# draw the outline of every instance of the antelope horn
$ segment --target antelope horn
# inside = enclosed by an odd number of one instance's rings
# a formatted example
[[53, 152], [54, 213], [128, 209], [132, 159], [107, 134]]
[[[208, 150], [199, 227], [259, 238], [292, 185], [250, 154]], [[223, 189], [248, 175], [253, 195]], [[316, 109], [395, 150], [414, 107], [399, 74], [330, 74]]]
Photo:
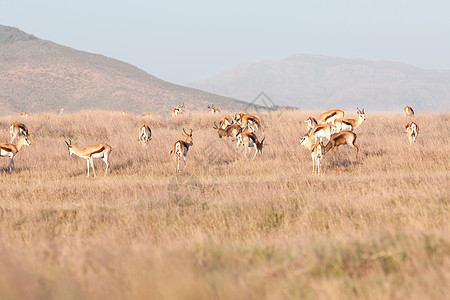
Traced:
[[189, 133], [188, 135], [184, 128], [183, 127], [183, 133], [187, 136], [189, 136]]

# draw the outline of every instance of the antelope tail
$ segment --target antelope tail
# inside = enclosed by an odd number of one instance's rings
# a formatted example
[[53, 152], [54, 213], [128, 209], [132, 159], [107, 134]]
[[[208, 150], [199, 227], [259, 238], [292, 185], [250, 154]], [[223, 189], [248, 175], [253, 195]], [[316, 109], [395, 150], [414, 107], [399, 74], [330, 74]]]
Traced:
[[323, 153], [322, 144], [319, 144], [317, 147], [317, 157], [320, 158], [322, 157]]

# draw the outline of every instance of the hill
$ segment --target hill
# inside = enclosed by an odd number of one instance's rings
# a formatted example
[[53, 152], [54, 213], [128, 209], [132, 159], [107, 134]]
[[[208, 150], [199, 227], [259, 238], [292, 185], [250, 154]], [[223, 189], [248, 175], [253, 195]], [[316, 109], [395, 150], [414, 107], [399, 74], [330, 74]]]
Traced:
[[400, 111], [406, 105], [411, 105], [419, 111], [448, 111], [450, 107], [450, 71], [426, 70], [402, 63], [383, 61], [372, 61], [360, 59], [348, 59], [315, 55], [301, 55], [292, 56], [281, 60], [269, 60], [258, 62], [243, 63], [212, 78], [190, 84], [190, 86], [229, 97], [250, 101], [263, 91], [277, 104], [299, 107], [303, 109], [327, 109], [337, 107], [345, 109], [354, 109], [358, 106], [374, 111]]
[[68, 111], [76, 111], [85, 109], [106, 110], [125, 110], [136, 113], [147, 112], [165, 114], [169, 113], [173, 107], [184, 102], [188, 110], [206, 109], [207, 105], [212, 103], [220, 108], [234, 110], [244, 107], [245, 103], [232, 99], [200, 91], [192, 88], [176, 85], [159, 79], [129, 64], [100, 55], [80, 51], [43, 40], [14, 28], [0, 25], [0, 103], [3, 114], [14, 113], [20, 111], [36, 112], [49, 111], [58, 111], [61, 107]]

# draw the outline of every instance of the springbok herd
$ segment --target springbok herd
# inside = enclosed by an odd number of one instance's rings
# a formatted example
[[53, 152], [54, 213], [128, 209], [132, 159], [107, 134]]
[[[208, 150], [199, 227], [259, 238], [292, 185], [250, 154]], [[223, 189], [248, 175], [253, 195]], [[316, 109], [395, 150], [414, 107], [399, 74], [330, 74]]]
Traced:
[[[307, 127], [307, 133], [300, 139], [300, 144], [304, 146], [309, 150], [312, 160], [312, 173], [320, 174], [320, 161], [327, 152], [336, 148], [337, 153], [339, 145], [347, 145], [354, 149], [357, 159], [359, 148], [355, 143], [357, 136], [353, 131], [361, 125], [366, 119], [365, 110], [357, 109], [358, 119], [345, 119], [343, 111], [338, 109], [327, 111], [320, 115], [318, 119], [311, 117], [304, 121]], [[262, 129], [261, 123], [258, 117], [250, 114], [236, 113], [233, 118], [222, 117], [218, 126], [215, 122], [213, 128], [217, 131], [219, 138], [226, 137], [231, 137], [233, 141], [237, 141], [235, 152], [235, 158], [240, 146], [244, 146], [244, 157], [247, 149], [251, 158], [252, 147], [255, 151], [252, 160], [256, 157], [258, 153], [262, 155], [263, 144], [265, 139], [259, 140], [254, 132]], [[10, 143], [0, 143], [0, 156], [10, 158], [10, 163], [8, 169], [10, 173], [15, 170], [13, 158], [19, 152], [24, 145], [31, 145], [27, 126], [20, 122], [15, 122], [10, 127]], [[101, 143], [81, 148], [74, 147], [70, 139], [65, 141], [70, 155], [74, 154], [87, 160], [87, 176], [90, 176], [90, 165], [96, 177], [93, 158], [102, 158], [106, 166], [105, 177], [110, 166], [109, 157], [112, 147], [105, 143]], [[185, 167], [189, 147], [193, 145], [192, 128], [188, 133], [183, 127], [182, 132], [186, 140], [179, 140], [175, 142], [170, 153], [175, 154], [176, 166], [176, 172], [180, 172], [180, 162], [183, 158]], [[415, 142], [419, 131], [419, 126], [415, 122], [411, 121], [405, 126], [410, 145]], [[144, 124], [140, 127], [138, 142], [146, 146], [151, 139], [152, 132], [148, 125]], [[172, 117], [176, 117], [184, 113], [185, 109], [184, 103], [172, 110]], [[404, 109], [404, 115], [409, 118], [414, 117], [414, 110], [407, 105]], [[221, 112], [212, 105], [208, 107], [210, 114], [214, 115]], [[323, 138], [327, 138], [328, 142], [324, 147]], [[28, 113], [22, 112], [21, 117], [27, 117]], [[11, 144], [17, 136], [18, 140], [16, 144]], [[146, 113], [141, 116], [150, 115]]]

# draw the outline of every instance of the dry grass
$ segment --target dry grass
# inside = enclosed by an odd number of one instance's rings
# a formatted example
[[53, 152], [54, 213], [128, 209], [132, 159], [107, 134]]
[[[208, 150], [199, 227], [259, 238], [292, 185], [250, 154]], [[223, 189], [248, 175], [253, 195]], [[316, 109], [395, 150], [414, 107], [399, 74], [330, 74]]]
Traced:
[[[372, 115], [356, 130], [361, 159], [356, 160], [351, 149], [342, 146], [339, 161], [327, 155], [323, 162], [323, 176], [312, 176], [310, 155], [298, 142], [305, 129], [303, 122], [309, 114], [301, 112], [261, 113], [266, 143], [263, 155], [252, 161], [243, 158], [242, 153], [234, 160], [234, 143], [219, 139], [212, 127], [213, 121], [219, 118], [197, 113], [187, 114], [175, 120], [158, 117], [143, 118], [119, 113], [81, 112], [71, 115], [40, 114], [27, 119], [32, 145], [22, 150], [15, 158], [16, 173], [7, 174], [8, 159], [0, 160], [2, 193], [0, 208], [0, 299], [128, 298], [140, 299], [262, 299], [336, 298], [403, 299], [445, 298], [450, 292], [450, 229], [449, 225], [450, 139], [449, 114], [420, 115], [414, 118], [420, 127], [418, 142], [410, 148], [404, 129], [406, 118], [400, 115]], [[86, 178], [86, 162], [69, 154], [63, 136], [82, 146], [104, 141], [112, 146], [111, 162], [112, 172], [108, 177]], [[181, 137], [181, 127], [193, 129], [193, 146], [189, 149], [187, 169], [176, 177], [174, 159], [169, 154], [173, 143]], [[153, 139], [146, 148], [137, 143], [139, 126], [144, 122], [152, 127]], [[5, 117], [0, 120], [2, 141], [8, 141], [7, 128], [16, 118]], [[97, 174], [102, 174], [104, 163], [96, 159]]]

